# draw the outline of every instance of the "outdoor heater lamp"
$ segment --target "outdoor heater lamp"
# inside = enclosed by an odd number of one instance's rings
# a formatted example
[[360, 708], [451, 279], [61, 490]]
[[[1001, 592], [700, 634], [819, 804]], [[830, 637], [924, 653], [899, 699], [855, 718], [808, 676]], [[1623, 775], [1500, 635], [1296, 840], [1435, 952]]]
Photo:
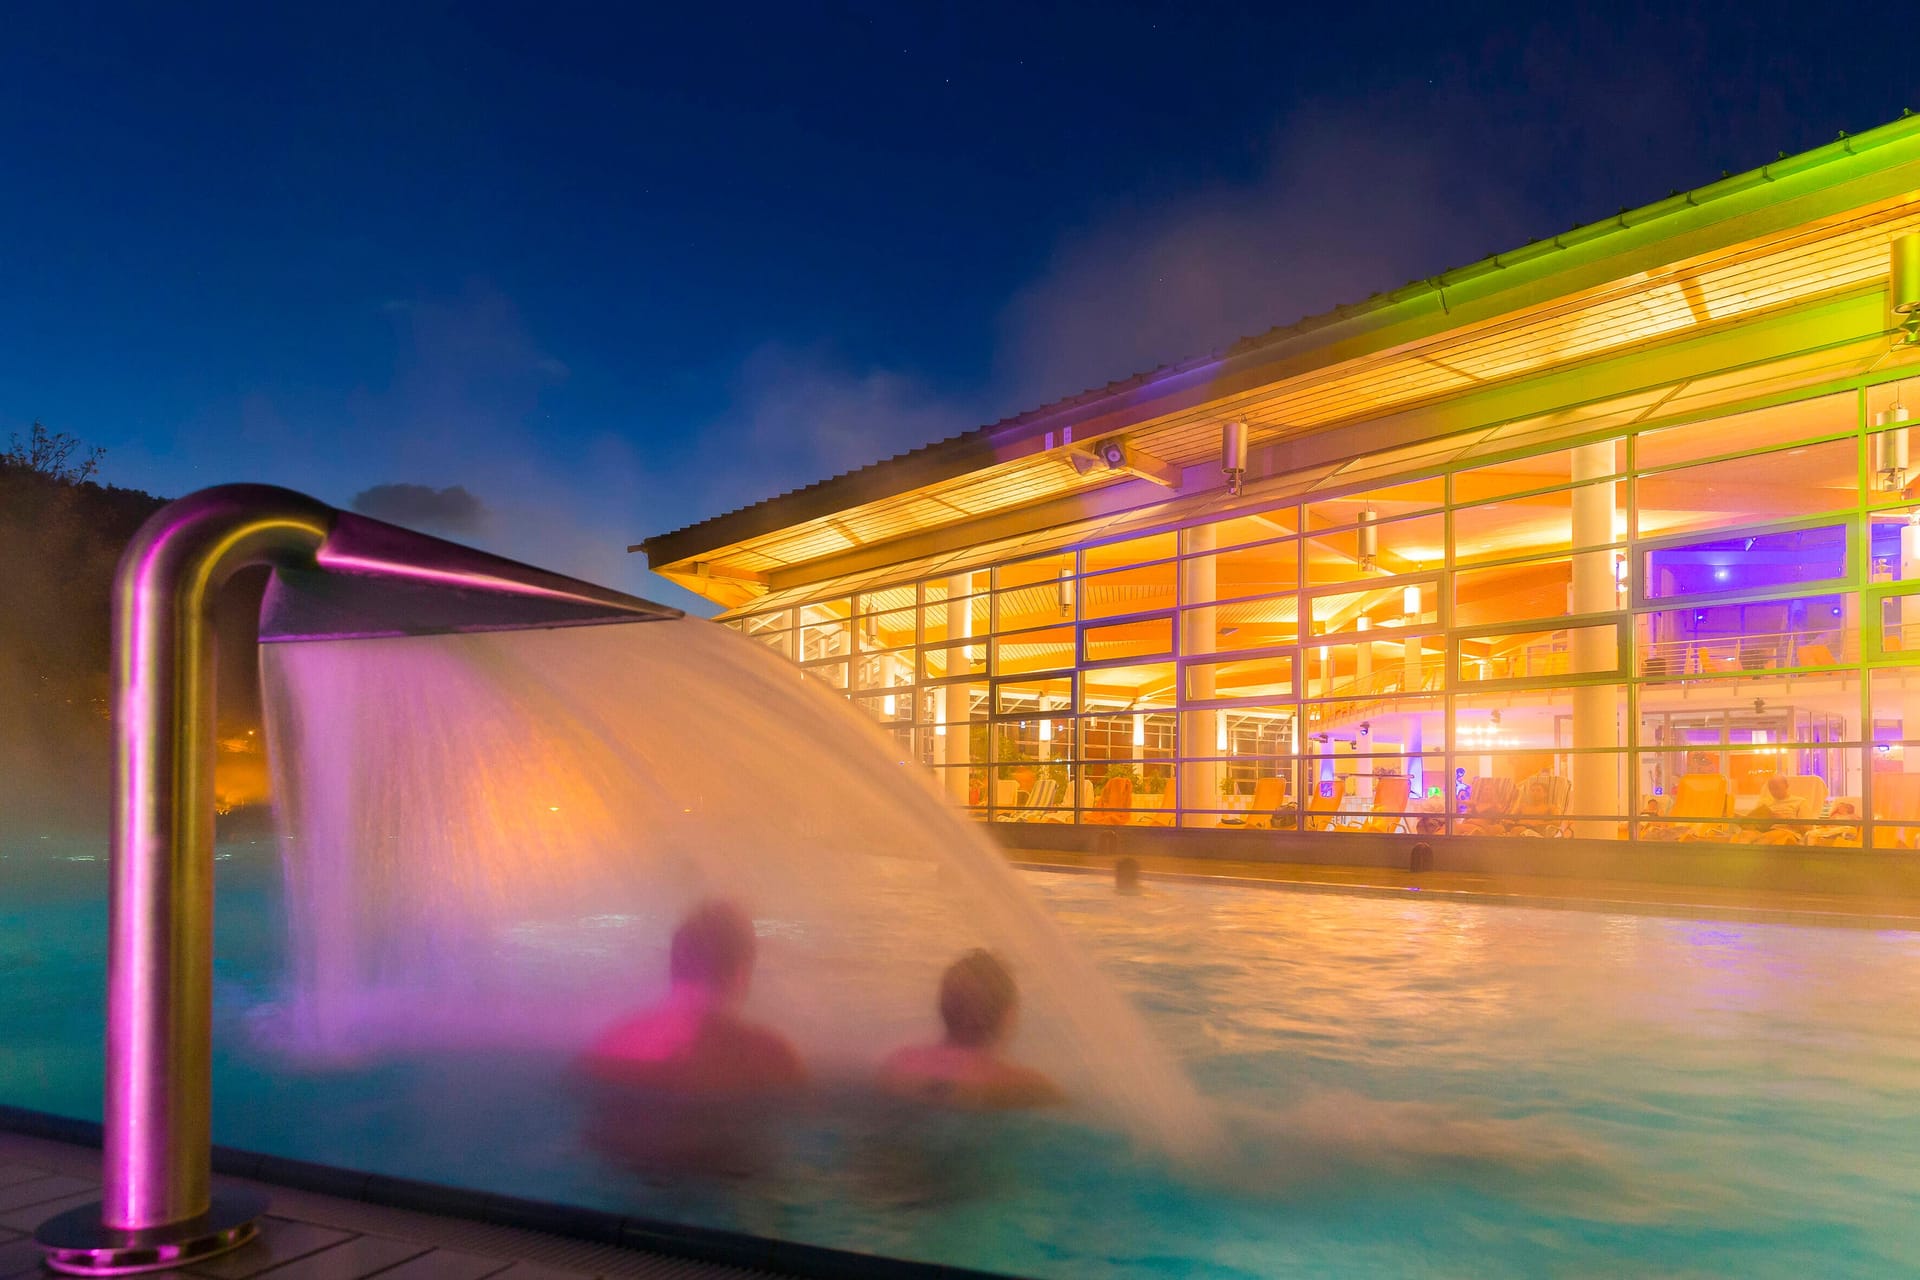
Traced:
[[523, 629], [678, 618], [681, 611], [336, 509], [284, 488], [230, 484], [201, 491], [164, 506], [143, 524], [118, 564], [113, 603], [114, 799], [111, 845], [102, 1200], [53, 1217], [35, 1233], [52, 1269], [79, 1275], [114, 1275], [186, 1266], [252, 1240], [265, 1200], [254, 1192], [211, 1187], [211, 1045], [215, 718], [213, 598], [237, 570], [261, 564], [275, 571], [262, 609], [261, 640], [318, 640]]

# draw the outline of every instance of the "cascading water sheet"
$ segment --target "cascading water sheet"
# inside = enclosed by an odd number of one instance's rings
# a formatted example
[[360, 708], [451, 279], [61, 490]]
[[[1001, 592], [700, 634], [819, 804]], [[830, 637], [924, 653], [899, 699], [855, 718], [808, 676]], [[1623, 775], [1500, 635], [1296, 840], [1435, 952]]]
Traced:
[[941, 970], [966, 948], [988, 946], [1007, 960], [1023, 991], [1017, 1055], [1054, 1075], [1078, 1101], [1165, 1151], [1190, 1151], [1210, 1133], [1206, 1109], [1130, 1008], [1052, 923], [982, 832], [953, 812], [929, 779], [853, 707], [765, 649], [711, 623], [692, 619], [516, 632], [266, 645], [262, 669], [295, 954], [290, 1010], [302, 1053], [356, 1055], [464, 1045], [578, 1050], [601, 1028], [664, 993], [667, 940], [683, 912], [706, 896], [735, 898], [756, 916], [761, 950], [748, 1012], [790, 1035], [820, 1077], [863, 1080], [891, 1048], [936, 1036], [935, 992]]

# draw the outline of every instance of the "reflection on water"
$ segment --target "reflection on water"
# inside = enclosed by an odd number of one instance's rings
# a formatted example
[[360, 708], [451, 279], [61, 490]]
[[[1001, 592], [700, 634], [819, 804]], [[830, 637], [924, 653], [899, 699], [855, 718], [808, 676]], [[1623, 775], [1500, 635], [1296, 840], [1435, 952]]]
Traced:
[[[228, 1144], [613, 1210], [1046, 1277], [1301, 1276], [1890, 1276], [1920, 1273], [1912, 1188], [1920, 1183], [1920, 937], [1911, 934], [1685, 920], [1153, 883], [1124, 899], [1095, 877], [1030, 876], [1054, 916], [1135, 1003], [1229, 1122], [1230, 1148], [1205, 1169], [1175, 1169], [1136, 1155], [1122, 1137], [1059, 1117], [934, 1115], [841, 1093], [769, 1127], [779, 1158], [743, 1177], [649, 1177], [592, 1151], [593, 1110], [558, 1062], [535, 1053], [424, 1054], [333, 1069], [301, 1063], [251, 1034], [281, 998], [276, 869], [261, 851], [239, 850], [221, 869], [217, 1137]], [[97, 1115], [101, 869], [43, 856], [0, 904], [0, 1101]], [[600, 947], [621, 922], [594, 918], [567, 945]], [[511, 945], [562, 946], [552, 933]]]

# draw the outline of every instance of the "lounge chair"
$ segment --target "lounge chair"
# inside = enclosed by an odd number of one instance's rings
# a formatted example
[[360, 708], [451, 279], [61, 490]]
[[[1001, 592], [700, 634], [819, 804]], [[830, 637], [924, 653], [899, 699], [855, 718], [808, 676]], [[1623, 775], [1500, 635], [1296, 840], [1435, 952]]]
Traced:
[[[1570, 804], [1572, 785], [1570, 779], [1548, 772], [1541, 772], [1526, 779], [1517, 785], [1507, 825], [1507, 834], [1527, 834], [1556, 837], [1568, 835], [1568, 825], [1565, 820]], [[1535, 783], [1543, 786], [1547, 794], [1550, 812], [1547, 816], [1521, 814], [1520, 809]]]
[[1365, 833], [1391, 833], [1403, 827], [1411, 793], [1411, 782], [1408, 777], [1382, 777], [1375, 781], [1370, 813], [1359, 825], [1349, 829]]
[[1336, 779], [1333, 794], [1329, 796], [1320, 795], [1316, 786], [1314, 795], [1309, 798], [1306, 827], [1310, 831], [1326, 831], [1337, 815], [1348, 794], [1351, 780], [1349, 775], [1342, 775]]
[[1257, 779], [1245, 820], [1245, 826], [1249, 828], [1272, 829], [1275, 815], [1286, 803], [1287, 786], [1284, 777], [1269, 776]]
[[[1920, 774], [1877, 772], [1870, 776], [1873, 815], [1876, 823], [1920, 823]], [[1895, 827], [1890, 836], [1876, 833], [1875, 842], [1878, 846], [1908, 848], [1914, 847], [1916, 830], [1913, 826]]]
[[1029, 822], [1047, 820], [1058, 801], [1059, 789], [1058, 780], [1051, 778], [1042, 778], [1036, 782], [1016, 820]]
[[1643, 834], [1652, 834], [1654, 839], [1709, 840], [1724, 839], [1726, 834], [1725, 821], [1730, 814], [1731, 794], [1727, 778], [1723, 774], [1683, 774], [1675, 785], [1672, 804], [1666, 822]]
[[1084, 816], [1083, 823], [1099, 825], [1129, 825], [1133, 821], [1132, 806], [1134, 791], [1133, 778], [1124, 774], [1107, 778], [1096, 801], [1096, 808]]

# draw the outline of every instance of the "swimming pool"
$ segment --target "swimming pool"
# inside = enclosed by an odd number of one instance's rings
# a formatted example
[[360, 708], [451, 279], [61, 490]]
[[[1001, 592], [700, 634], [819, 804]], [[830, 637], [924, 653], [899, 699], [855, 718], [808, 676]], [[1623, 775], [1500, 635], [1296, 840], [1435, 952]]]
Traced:
[[[278, 867], [265, 843], [222, 846], [216, 953], [216, 1139], [228, 1145], [444, 1183], [898, 1256], [1046, 1277], [1393, 1275], [1884, 1275], [1920, 1272], [1920, 1225], [1912, 1211], [1920, 1151], [1920, 935], [1155, 883], [1140, 897], [1116, 897], [1100, 878], [1034, 873], [1028, 879], [1057, 917], [1138, 1005], [1230, 1121], [1228, 1151], [1202, 1169], [1180, 1169], [1131, 1153], [1122, 1139], [1055, 1118], [920, 1117], [908, 1127], [856, 1105], [826, 1106], [791, 1122], [779, 1171], [744, 1184], [656, 1186], [604, 1163], [580, 1140], [585, 1108], [556, 1064], [533, 1056], [448, 1054], [356, 1067], [295, 1067], [258, 1032], [276, 1014], [282, 958]], [[0, 1102], [76, 1116], [99, 1116], [105, 865], [95, 847], [18, 839], [0, 848]]]

